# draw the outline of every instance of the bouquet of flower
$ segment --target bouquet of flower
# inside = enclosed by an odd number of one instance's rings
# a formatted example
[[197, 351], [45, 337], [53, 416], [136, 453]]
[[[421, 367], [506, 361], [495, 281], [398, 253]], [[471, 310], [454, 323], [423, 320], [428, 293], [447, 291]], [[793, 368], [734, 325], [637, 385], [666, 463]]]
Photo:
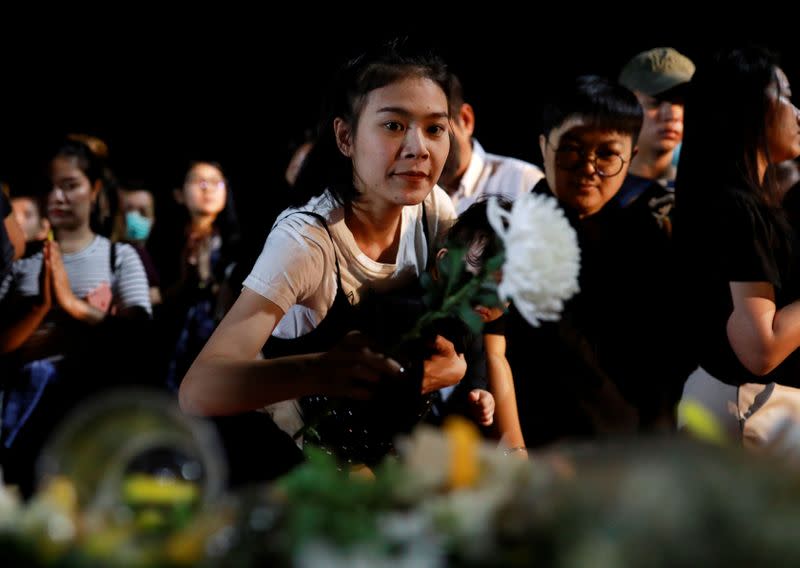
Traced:
[[308, 397], [302, 401], [306, 426], [300, 433], [308, 440], [347, 461], [375, 465], [391, 450], [394, 437], [399, 433], [410, 431], [430, 408], [430, 397], [421, 396], [422, 361], [433, 352], [426, 352], [427, 345], [439, 334], [454, 342], [457, 352], [465, 352], [471, 334], [480, 334], [483, 323], [474, 307], [502, 307], [509, 299], [532, 325], [559, 317], [564, 301], [578, 291], [579, 251], [576, 235], [554, 198], [533, 194], [520, 196], [509, 213], [494, 201], [490, 201], [486, 216], [496, 232], [497, 252], [489, 257], [475, 270], [469, 270], [465, 259], [470, 253], [469, 246], [451, 241], [446, 244], [447, 253], [436, 266], [436, 271], [422, 273], [415, 293], [389, 303], [383, 294], [376, 303], [368, 297], [362, 302], [361, 311], [365, 321], [378, 322], [362, 326], [381, 351], [401, 362], [407, 372], [402, 381], [390, 381], [371, 401], [330, 400], [323, 396]]

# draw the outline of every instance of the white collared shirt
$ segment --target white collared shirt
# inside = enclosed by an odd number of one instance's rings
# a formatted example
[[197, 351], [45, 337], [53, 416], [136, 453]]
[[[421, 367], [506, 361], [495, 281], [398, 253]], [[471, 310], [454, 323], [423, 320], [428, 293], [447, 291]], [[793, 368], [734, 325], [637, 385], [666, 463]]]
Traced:
[[545, 176], [540, 168], [534, 165], [515, 158], [486, 153], [477, 140], [472, 139], [472, 155], [469, 165], [460, 182], [458, 190], [450, 196], [459, 215], [482, 196], [487, 195], [499, 195], [511, 201], [523, 193], [527, 193]]

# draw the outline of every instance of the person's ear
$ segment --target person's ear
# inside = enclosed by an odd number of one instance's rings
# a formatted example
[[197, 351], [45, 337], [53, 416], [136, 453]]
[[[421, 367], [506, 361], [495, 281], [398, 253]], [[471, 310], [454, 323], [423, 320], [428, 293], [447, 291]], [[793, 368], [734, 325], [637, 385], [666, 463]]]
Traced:
[[440, 276], [438, 268], [439, 263], [441, 262], [448, 253], [448, 249], [443, 247], [437, 252], [436, 256], [436, 260], [431, 268], [430, 273], [433, 280], [438, 280]]
[[631, 160], [638, 154], [639, 150], [638, 145], [636, 146], [634, 146], [631, 153]]
[[459, 119], [463, 129], [468, 137], [471, 137], [475, 128], [475, 116], [473, 107], [467, 103], [462, 103], [459, 113]]
[[351, 126], [347, 121], [340, 117], [336, 117], [333, 125], [337, 146], [341, 153], [348, 158], [352, 158], [352, 130]]
[[544, 160], [546, 145], [546, 137], [544, 134], [540, 134], [539, 137], [539, 143], [541, 155]]
[[178, 188], [174, 189], [172, 194], [174, 199], [178, 204], [185, 205], [185, 199], [184, 194], [182, 189], [176, 189]]

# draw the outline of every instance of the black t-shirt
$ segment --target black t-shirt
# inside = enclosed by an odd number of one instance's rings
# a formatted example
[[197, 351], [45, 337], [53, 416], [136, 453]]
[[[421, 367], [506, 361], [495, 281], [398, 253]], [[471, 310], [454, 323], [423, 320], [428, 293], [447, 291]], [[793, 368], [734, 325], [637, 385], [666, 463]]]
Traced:
[[692, 326], [699, 364], [715, 378], [732, 385], [775, 382], [784, 385], [800, 387], [800, 355], [797, 351], [766, 376], [754, 376], [741, 363], [731, 348], [727, 333], [727, 323], [733, 310], [730, 282], [769, 282], [774, 286], [776, 303], [778, 310], [800, 297], [800, 282], [798, 278], [798, 242], [783, 211], [769, 207], [747, 192], [734, 188], [727, 188], [710, 204], [694, 213], [694, 221], [687, 224], [685, 229], [678, 228], [681, 255], [684, 262], [683, 277], [690, 314], [698, 323]]
[[483, 328], [482, 333], [485, 335], [505, 335], [506, 325], [508, 315], [503, 313], [500, 317], [493, 321], [486, 323]]
[[[567, 302], [560, 321], [543, 323], [537, 328], [529, 326], [513, 308], [509, 311], [506, 332], [508, 357], [513, 373], [525, 443], [536, 446], [567, 438], [582, 438], [619, 432], [629, 427], [628, 415], [636, 414], [641, 429], [648, 430], [670, 422], [685, 379], [690, 371], [682, 343], [682, 325], [676, 309], [675, 272], [670, 239], [654, 218], [646, 202], [638, 200], [626, 208], [607, 207], [584, 220], [566, 213], [577, 233], [581, 251], [580, 292]], [[550, 193], [546, 183], [542, 182], [533, 190], [538, 193]]]

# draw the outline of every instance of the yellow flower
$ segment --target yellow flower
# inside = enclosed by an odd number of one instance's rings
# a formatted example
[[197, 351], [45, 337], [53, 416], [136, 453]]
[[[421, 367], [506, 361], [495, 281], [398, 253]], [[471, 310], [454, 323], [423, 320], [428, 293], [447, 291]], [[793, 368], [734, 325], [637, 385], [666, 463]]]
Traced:
[[78, 503], [77, 490], [71, 480], [63, 476], [56, 476], [49, 481], [40, 495], [41, 498], [63, 512], [70, 514], [76, 513], [78, 508]]
[[142, 474], [135, 474], [127, 478], [124, 483], [123, 491], [125, 502], [132, 505], [146, 504], [151, 505], [164, 505], [187, 504], [194, 502], [198, 497], [198, 487], [193, 483], [175, 479], [158, 477]]
[[376, 478], [373, 470], [369, 467], [363, 464], [354, 464], [350, 466], [349, 475], [350, 479], [368, 481], [374, 481]]
[[701, 440], [711, 443], [723, 445], [729, 441], [721, 425], [712, 413], [701, 404], [692, 400], [685, 400], [680, 403], [678, 409], [679, 421], [685, 424], [684, 428], [693, 436]]
[[443, 428], [451, 450], [449, 474], [449, 486], [453, 489], [471, 487], [477, 482], [480, 472], [478, 456], [478, 451], [480, 443], [480, 435], [476, 427], [466, 419], [456, 416], [452, 416], [445, 421]]

